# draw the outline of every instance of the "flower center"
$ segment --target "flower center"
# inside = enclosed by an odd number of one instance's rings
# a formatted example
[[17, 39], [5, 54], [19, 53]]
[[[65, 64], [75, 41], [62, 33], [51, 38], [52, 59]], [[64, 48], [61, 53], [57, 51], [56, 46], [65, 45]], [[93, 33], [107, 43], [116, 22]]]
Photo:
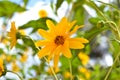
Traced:
[[59, 45], [63, 45], [65, 40], [63, 36], [57, 36], [54, 41], [55, 43], [55, 44]]

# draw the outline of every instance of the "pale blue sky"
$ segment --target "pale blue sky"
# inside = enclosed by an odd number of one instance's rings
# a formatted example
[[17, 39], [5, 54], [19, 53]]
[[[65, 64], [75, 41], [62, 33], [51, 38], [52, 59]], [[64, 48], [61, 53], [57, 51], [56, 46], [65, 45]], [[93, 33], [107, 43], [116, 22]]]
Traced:
[[[28, 8], [30, 6], [31, 7], [35, 5], [36, 3], [42, 1], [40, 2], [44, 2], [48, 3], [53, 0], [29, 0], [28, 5], [27, 4]], [[19, 4], [20, 2], [21, 4], [23, 0], [9, 0], [11, 1]]]

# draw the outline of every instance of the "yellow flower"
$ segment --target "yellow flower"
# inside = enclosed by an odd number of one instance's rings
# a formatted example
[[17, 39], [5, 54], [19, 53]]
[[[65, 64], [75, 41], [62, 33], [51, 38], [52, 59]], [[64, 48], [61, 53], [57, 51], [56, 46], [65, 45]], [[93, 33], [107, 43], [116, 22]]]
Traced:
[[6, 58], [6, 59], [9, 63], [12, 59], [12, 56], [11, 55], [7, 55]]
[[42, 18], [47, 17], [48, 14], [47, 13], [45, 10], [40, 10], [39, 12], [39, 16]]
[[72, 56], [70, 49], [70, 48], [73, 49], [80, 49], [84, 48], [83, 42], [84, 43], [88, 43], [88, 40], [87, 40], [83, 38], [71, 38], [71, 35], [75, 33], [80, 27], [83, 27], [81, 26], [76, 25], [73, 29], [73, 25], [77, 22], [75, 21], [71, 22], [71, 23], [67, 21], [68, 20], [64, 17], [57, 25], [54, 25], [53, 22], [52, 22], [49, 20], [46, 21], [46, 23], [49, 29], [48, 31], [42, 30], [44, 29], [39, 29], [38, 31], [40, 35], [44, 38], [46, 39], [44, 40], [40, 40], [36, 42], [36, 46], [39, 47], [41, 46], [42, 48], [38, 53], [39, 58], [41, 58], [47, 55], [48, 55], [48, 60], [50, 60], [53, 56], [54, 58], [54, 67], [56, 68], [58, 63], [59, 57], [61, 54], [62, 53], [65, 57], [69, 58], [73, 57]]
[[17, 31], [15, 24], [15, 22], [12, 22], [11, 24], [11, 28], [9, 33], [8, 31], [8, 36], [10, 37], [11, 43], [10, 45], [12, 50], [13, 46], [14, 47], [17, 41], [16, 35]]
[[[58, 73], [60, 71], [58, 67], [53, 71], [56, 73]], [[48, 72], [49, 74], [53, 74], [51, 69], [49, 68], [48, 67]], [[53, 66], [52, 68], [54, 68]]]
[[7, 54], [3, 53], [2, 54], [0, 57], [3, 61], [4, 60], [6, 59], [6, 55]]
[[22, 29], [18, 31], [23, 35], [26, 35], [25, 31]]
[[89, 60], [89, 56], [82, 52], [81, 51], [78, 55], [79, 59], [81, 60], [83, 65], [86, 65], [87, 64]]
[[64, 73], [64, 77], [67, 78], [71, 78], [72, 76], [70, 72], [66, 71]]
[[4, 71], [3, 59], [0, 58], [0, 75], [1, 77]]
[[25, 54], [21, 56], [20, 61], [22, 62], [26, 62], [26, 61], [28, 57], [29, 56]]
[[79, 72], [83, 73], [85, 75], [86, 79], [89, 79], [90, 77], [90, 71], [87, 69], [83, 67], [79, 69]]
[[16, 63], [16, 61], [12, 62], [12, 71], [17, 72], [21, 69], [19, 67]]

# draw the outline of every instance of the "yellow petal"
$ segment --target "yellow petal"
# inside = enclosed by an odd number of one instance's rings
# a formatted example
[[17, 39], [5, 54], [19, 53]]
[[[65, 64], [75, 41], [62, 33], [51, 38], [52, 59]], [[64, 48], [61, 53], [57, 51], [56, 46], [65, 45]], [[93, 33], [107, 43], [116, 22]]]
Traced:
[[73, 57], [72, 56], [71, 52], [69, 48], [69, 44], [66, 40], [62, 48], [62, 53], [65, 57], [69, 58]]
[[69, 40], [70, 42], [74, 41], [84, 43], [88, 43], [89, 41], [87, 39], [81, 38], [70, 38]]
[[56, 55], [54, 57], [54, 68], [57, 69], [59, 58], [60, 54]]
[[70, 38], [69, 43], [69, 48], [76, 49], [80, 49], [84, 48], [84, 45], [79, 41], [71, 40]]
[[69, 24], [66, 18], [67, 17], [63, 17], [59, 23], [57, 25], [57, 33], [61, 35], [63, 35], [67, 30], [69, 25], [67, 24]]
[[46, 45], [48, 42], [49, 41], [44, 40], [40, 40], [36, 42], [35, 43], [35, 44], [37, 47]]
[[72, 21], [69, 25], [69, 27], [67, 31], [70, 31], [73, 26], [74, 26], [77, 21], [75, 20], [76, 21]]
[[53, 50], [55, 47], [54, 45], [49, 44], [47, 45], [38, 52], [39, 59], [40, 58], [41, 58], [45, 56], [50, 54]]
[[11, 43], [10, 48], [12, 49], [15, 45], [17, 41], [18, 40], [14, 39], [13, 40]]
[[61, 44], [60, 46], [56, 46], [51, 53], [48, 58], [48, 61], [50, 61], [50, 59], [54, 56], [52, 55], [56, 55], [60, 54], [61, 50], [61, 46], [62, 48]]
[[10, 31], [16, 31], [16, 28], [14, 20], [12, 23], [11, 21], [11, 27]]
[[81, 26], [76, 25], [72, 31], [71, 30], [70, 35], [74, 34], [79, 28], [83, 27], [83, 25]]
[[50, 31], [55, 31], [55, 26], [52, 21], [48, 20], [47, 19], [46, 23]]
[[39, 29], [38, 32], [40, 35], [46, 39], [50, 39], [51, 36], [50, 36], [48, 32], [42, 29]]

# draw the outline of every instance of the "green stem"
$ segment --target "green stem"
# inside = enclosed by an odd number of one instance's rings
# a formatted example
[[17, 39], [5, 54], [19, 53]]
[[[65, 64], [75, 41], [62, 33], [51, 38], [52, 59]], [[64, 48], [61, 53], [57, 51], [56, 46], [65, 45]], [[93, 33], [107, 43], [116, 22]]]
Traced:
[[111, 72], [113, 67], [114, 67], [114, 65], [118, 59], [120, 55], [120, 52], [119, 52], [115, 59], [113, 64], [108, 71], [104, 79], [105, 80], [107, 80]]
[[[92, 1], [86, 0], [90, 3], [89, 4], [93, 5], [96, 11], [103, 17], [105, 21], [109, 21], [106, 17], [99, 9], [96, 4]], [[114, 30], [116, 31], [116, 27], [115, 29], [114, 26], [112, 26], [109, 22], [110, 27]]]
[[72, 80], [72, 69], [71, 60], [69, 60], [70, 71], [71, 75], [71, 80]]
[[20, 75], [15, 72], [8, 70], [6, 71], [14, 74], [16, 74], [19, 78], [20, 80], [24, 80]]
[[52, 72], [55, 78], [55, 80], [58, 80], [57, 75], [56, 75], [54, 70], [53, 69], [50, 65], [48, 60], [45, 56], [44, 58], [48, 64], [50, 69], [51, 69]]

